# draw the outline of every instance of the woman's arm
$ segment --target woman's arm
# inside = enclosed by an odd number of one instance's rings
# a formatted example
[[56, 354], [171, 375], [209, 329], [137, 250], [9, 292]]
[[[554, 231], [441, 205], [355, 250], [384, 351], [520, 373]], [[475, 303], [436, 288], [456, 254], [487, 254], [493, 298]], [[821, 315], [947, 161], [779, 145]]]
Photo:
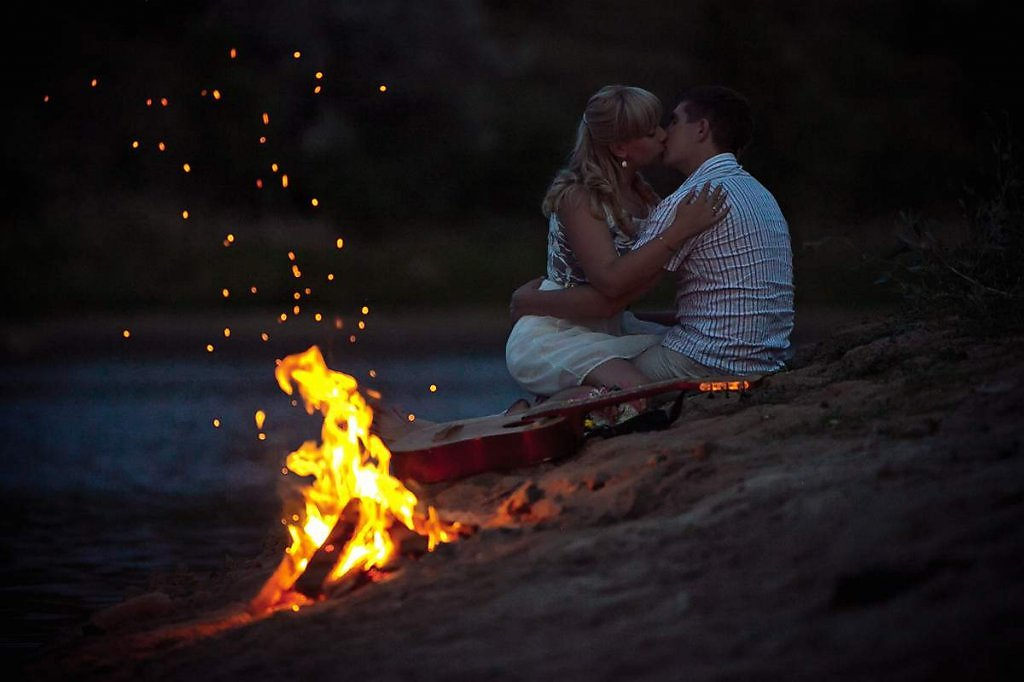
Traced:
[[687, 239], [717, 224], [728, 212], [728, 207], [724, 205], [726, 194], [721, 186], [712, 192], [707, 182], [699, 194], [694, 190], [679, 204], [674, 221], [664, 233], [652, 241], [621, 256], [616, 253], [606, 222], [592, 216], [585, 192], [581, 190], [568, 192], [559, 213], [559, 219], [566, 233], [567, 239], [591, 286], [607, 298], [614, 300], [641, 293], [653, 285], [652, 281]]
[[513, 294], [510, 304], [510, 316], [514, 322], [524, 315], [536, 315], [557, 317], [566, 319], [593, 318], [609, 318], [625, 309], [630, 303], [646, 293], [657, 284], [663, 273], [658, 272], [642, 285], [633, 291], [614, 299], [605, 296], [589, 285], [574, 286], [566, 289], [548, 290], [539, 290], [539, 284], [545, 278], [537, 278], [519, 287]]
[[608, 318], [623, 309], [629, 302], [624, 300], [607, 298], [592, 287], [585, 285], [576, 286], [565, 289], [547, 290], [538, 289], [542, 278], [537, 278], [519, 287], [513, 294], [510, 306], [510, 315], [513, 321], [525, 315], [535, 315], [556, 317], [568, 319], [577, 318]]

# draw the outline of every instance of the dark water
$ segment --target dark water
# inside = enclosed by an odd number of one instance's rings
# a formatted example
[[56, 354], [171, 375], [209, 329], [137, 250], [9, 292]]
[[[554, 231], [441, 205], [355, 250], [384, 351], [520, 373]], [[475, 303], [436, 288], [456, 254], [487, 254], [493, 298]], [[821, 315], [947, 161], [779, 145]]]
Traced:
[[[215, 570], [234, 558], [258, 557], [282, 508], [276, 491], [284, 457], [304, 440], [318, 437], [320, 419], [309, 416], [279, 389], [273, 377], [273, 360], [203, 361], [151, 358], [93, 358], [59, 364], [4, 366], [0, 380], [0, 424], [3, 430], [0, 490], [3, 494], [4, 537], [0, 589], [4, 626], [2, 649], [6, 659], [26, 659], [38, 653], [59, 633], [84, 623], [90, 614], [144, 589], [156, 572]], [[436, 421], [497, 413], [523, 395], [507, 375], [501, 354], [486, 355], [430, 355], [357, 360], [331, 368], [354, 375], [361, 384], [380, 390], [386, 403]], [[266, 440], [258, 440], [253, 414], [258, 408], [266, 411]]]

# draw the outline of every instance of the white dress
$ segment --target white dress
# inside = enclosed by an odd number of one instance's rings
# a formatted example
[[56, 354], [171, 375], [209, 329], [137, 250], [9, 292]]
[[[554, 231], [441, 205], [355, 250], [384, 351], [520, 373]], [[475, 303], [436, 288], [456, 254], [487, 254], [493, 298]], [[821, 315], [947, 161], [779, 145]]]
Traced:
[[[588, 374], [601, 364], [613, 358], [633, 359], [649, 347], [659, 344], [668, 328], [661, 325], [641, 321], [626, 311], [609, 319], [594, 318], [566, 319], [543, 316], [525, 316], [519, 319], [511, 331], [506, 347], [506, 364], [513, 379], [528, 392], [536, 395], [549, 396], [559, 391], [580, 385]], [[556, 214], [552, 214], [549, 220], [547, 275], [540, 288], [544, 290], [561, 289], [587, 283], [586, 277], [574, 256]], [[610, 213], [606, 209], [606, 219], [617, 252], [620, 256], [629, 251], [634, 240], [616, 225]]]

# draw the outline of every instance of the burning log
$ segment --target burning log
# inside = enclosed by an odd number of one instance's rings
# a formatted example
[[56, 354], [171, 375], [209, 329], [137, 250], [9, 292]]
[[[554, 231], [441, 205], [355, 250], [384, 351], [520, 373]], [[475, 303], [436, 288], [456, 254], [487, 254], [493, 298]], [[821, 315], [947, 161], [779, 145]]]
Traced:
[[323, 545], [316, 550], [310, 558], [303, 573], [296, 581], [293, 590], [314, 600], [324, 594], [325, 583], [331, 571], [338, 561], [342, 549], [351, 541], [359, 520], [359, 499], [353, 498], [346, 506]]

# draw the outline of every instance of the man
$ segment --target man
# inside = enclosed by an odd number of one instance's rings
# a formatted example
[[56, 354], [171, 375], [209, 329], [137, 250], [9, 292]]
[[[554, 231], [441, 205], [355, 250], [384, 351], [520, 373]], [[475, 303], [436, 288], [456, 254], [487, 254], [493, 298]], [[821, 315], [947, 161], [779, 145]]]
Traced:
[[[749, 102], [737, 92], [721, 86], [703, 86], [685, 92], [668, 125], [663, 162], [687, 176], [682, 185], [658, 205], [634, 248], [656, 239], [673, 220], [677, 206], [690, 191], [707, 183], [727, 189], [730, 211], [722, 222], [685, 243], [664, 269], [677, 274], [675, 320], [661, 344], [647, 350], [633, 362], [652, 380], [686, 377], [763, 374], [784, 369], [793, 323], [792, 255], [787, 224], [772, 194], [738, 164], [738, 157], [751, 141], [753, 125]], [[562, 316], [607, 315], [629, 303], [623, 300], [609, 301], [592, 288], [583, 286], [563, 291], [542, 292], [521, 287], [512, 302], [515, 313]]]

